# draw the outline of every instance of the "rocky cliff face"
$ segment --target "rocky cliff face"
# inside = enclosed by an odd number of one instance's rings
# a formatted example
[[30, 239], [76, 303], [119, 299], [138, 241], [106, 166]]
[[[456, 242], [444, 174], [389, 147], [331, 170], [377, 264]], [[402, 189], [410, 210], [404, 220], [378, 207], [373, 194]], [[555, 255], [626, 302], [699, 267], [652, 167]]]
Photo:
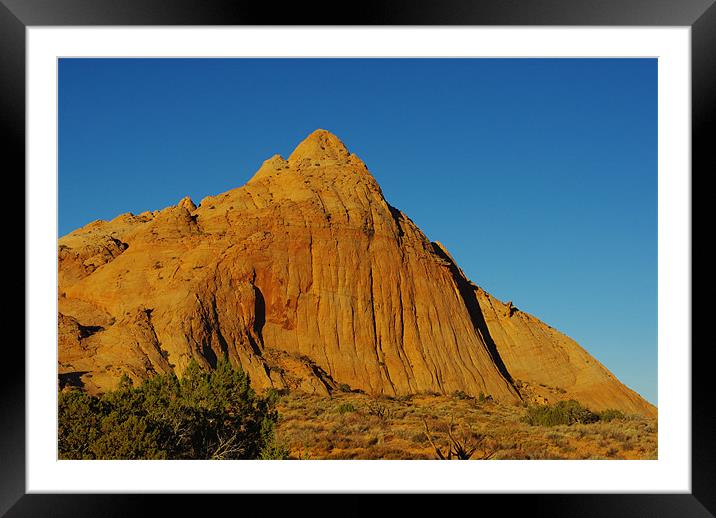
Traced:
[[441, 244], [431, 243], [406, 215], [388, 204], [365, 164], [328, 131], [316, 130], [286, 160], [277, 155], [266, 161], [245, 186], [202, 200], [198, 207], [188, 197], [161, 211], [121, 215], [109, 222], [96, 221], [59, 239], [59, 384], [79, 384], [92, 393], [114, 388], [122, 372], [137, 380], [156, 373], [182, 372], [192, 357], [208, 368], [224, 355], [247, 370], [256, 388], [276, 387], [328, 393], [341, 384], [375, 394], [398, 395], [422, 391], [484, 393], [502, 401], [517, 403], [526, 398], [561, 399], [572, 396], [597, 409], [611, 407], [653, 416], [656, 409], [624, 386], [573, 341], [534, 318], [494, 299], [469, 281]]

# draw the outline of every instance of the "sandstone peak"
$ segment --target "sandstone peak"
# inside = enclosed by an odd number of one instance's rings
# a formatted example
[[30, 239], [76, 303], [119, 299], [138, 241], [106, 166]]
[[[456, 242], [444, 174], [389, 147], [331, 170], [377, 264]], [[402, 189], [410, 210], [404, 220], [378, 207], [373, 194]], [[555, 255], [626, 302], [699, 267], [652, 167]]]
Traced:
[[296, 147], [289, 157], [289, 162], [297, 162], [305, 159], [318, 160], [338, 160], [347, 158], [350, 154], [343, 142], [335, 135], [328, 131], [323, 129], [318, 129], [313, 132]]
[[277, 154], [265, 161], [252, 180], [242, 187], [204, 198], [199, 208], [186, 196], [178, 205], [136, 217], [128, 213], [109, 221], [99, 221], [60, 239], [58, 249], [59, 375], [76, 378], [80, 386], [93, 393], [113, 388], [123, 372], [137, 381], [158, 373], [182, 373], [192, 358], [209, 369], [224, 355], [247, 371], [256, 388], [299, 389], [326, 394], [342, 384], [373, 394], [399, 395], [423, 392], [489, 394], [500, 402], [545, 401], [574, 398], [596, 410], [609, 408], [655, 416], [657, 409], [626, 387], [574, 341], [525, 312], [488, 294], [470, 281], [444, 245], [430, 241], [407, 216], [387, 203], [378, 184], [363, 163], [336, 136], [325, 130], [316, 130], [297, 146], [287, 162]]
[[192, 212], [197, 209], [197, 207], [189, 196], [185, 196], [185, 197], [181, 199], [177, 205], [178, 207], [182, 207], [186, 208], [189, 212]]

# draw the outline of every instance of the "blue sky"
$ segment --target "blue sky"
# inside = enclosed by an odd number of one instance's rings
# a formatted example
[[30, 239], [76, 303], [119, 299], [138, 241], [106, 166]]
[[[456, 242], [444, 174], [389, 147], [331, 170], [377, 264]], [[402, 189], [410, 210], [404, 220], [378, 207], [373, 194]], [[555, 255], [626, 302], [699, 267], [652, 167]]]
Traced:
[[121, 213], [161, 209], [189, 194], [195, 201], [245, 184], [264, 160], [277, 152], [285, 156], [316, 127], [332, 131], [366, 162], [390, 203], [405, 212], [433, 240], [442, 241], [472, 280], [501, 299], [535, 315], [574, 338], [627, 385], [657, 404], [657, 60], [649, 59], [61, 59], [59, 67], [59, 236], [96, 219], [110, 219]]

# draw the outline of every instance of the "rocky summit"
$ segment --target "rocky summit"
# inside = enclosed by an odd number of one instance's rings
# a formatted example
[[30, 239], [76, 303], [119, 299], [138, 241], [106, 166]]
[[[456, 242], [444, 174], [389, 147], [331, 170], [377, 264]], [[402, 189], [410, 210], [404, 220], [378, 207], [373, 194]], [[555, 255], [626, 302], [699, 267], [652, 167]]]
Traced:
[[469, 280], [444, 246], [427, 238], [408, 216], [389, 204], [364, 162], [327, 130], [315, 130], [285, 159], [277, 154], [265, 161], [246, 185], [203, 200], [197, 205], [188, 197], [160, 211], [121, 214], [111, 221], [95, 221], [59, 239], [58, 305], [59, 385], [81, 387], [93, 395], [114, 388], [124, 372], [136, 382], [158, 373], [176, 372], [180, 376], [192, 358], [208, 369], [224, 356], [247, 371], [256, 389], [271, 387], [321, 394], [348, 389], [393, 396], [429, 392], [483, 394], [505, 403], [546, 402], [574, 398], [596, 410], [610, 408], [655, 417], [657, 409], [623, 384], [573, 340], [515, 306], [498, 300]]

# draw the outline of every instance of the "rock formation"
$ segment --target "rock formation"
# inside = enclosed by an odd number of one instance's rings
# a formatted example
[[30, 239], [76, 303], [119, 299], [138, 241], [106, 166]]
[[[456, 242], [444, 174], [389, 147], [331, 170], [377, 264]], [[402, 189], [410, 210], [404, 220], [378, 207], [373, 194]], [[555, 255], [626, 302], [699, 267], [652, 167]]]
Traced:
[[200, 201], [198, 208], [189, 197], [166, 209], [91, 223], [59, 239], [59, 384], [76, 384], [93, 393], [113, 388], [123, 372], [137, 381], [155, 373], [182, 372], [192, 358], [209, 369], [224, 355], [247, 370], [256, 388], [275, 387], [329, 393], [341, 385], [377, 394], [400, 395], [423, 391], [483, 393], [503, 402], [574, 397], [595, 409], [614, 408], [655, 416], [656, 409], [626, 387], [571, 339], [511, 305], [500, 302], [469, 281], [442, 244], [431, 242], [405, 214], [388, 204], [365, 164], [331, 133], [318, 129], [301, 142], [287, 160], [277, 154], [264, 162], [247, 185]]

